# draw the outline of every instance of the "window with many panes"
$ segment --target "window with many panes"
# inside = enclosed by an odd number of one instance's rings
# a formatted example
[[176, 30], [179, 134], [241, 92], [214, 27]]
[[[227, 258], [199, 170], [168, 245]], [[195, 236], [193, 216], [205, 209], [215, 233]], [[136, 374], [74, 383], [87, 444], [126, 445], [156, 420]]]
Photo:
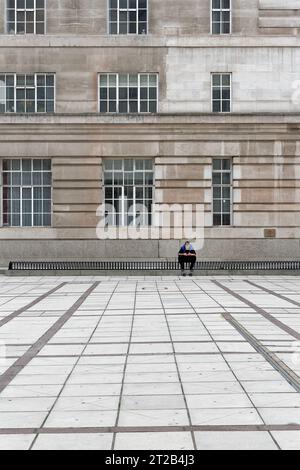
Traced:
[[213, 201], [213, 226], [226, 226], [231, 225], [232, 213], [232, 163], [231, 159], [227, 159], [213, 159], [212, 179]]
[[19, 227], [28, 227], [51, 226], [51, 203], [52, 183], [51, 160], [47, 159], [10, 159], [2, 161], [2, 223], [4, 226]]
[[45, 34], [45, 0], [7, 0], [7, 32], [10, 34]]
[[0, 74], [0, 113], [50, 113], [55, 111], [55, 74]]
[[231, 34], [231, 0], [211, 0], [212, 4], [211, 19], [212, 24], [211, 29], [212, 34]]
[[153, 161], [150, 159], [106, 159], [104, 162], [104, 182], [105, 202], [106, 224], [114, 226], [150, 226], [152, 222], [153, 188], [154, 182]]
[[158, 74], [99, 74], [99, 87], [100, 113], [156, 113], [158, 105]]
[[221, 112], [226, 113], [231, 112], [231, 101], [232, 97], [231, 82], [231, 74], [225, 73], [212, 73], [212, 112]]
[[109, 34], [147, 34], [148, 28], [148, 0], [109, 0]]

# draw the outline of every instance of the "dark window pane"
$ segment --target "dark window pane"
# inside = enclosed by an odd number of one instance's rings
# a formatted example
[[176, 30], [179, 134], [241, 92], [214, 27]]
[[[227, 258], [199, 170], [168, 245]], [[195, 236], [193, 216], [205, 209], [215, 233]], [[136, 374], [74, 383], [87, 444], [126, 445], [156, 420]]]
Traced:
[[102, 99], [106, 100], [107, 98], [107, 88], [101, 88], [100, 91], [100, 99]]
[[223, 23], [222, 28], [222, 33], [225, 34], [230, 34], [230, 23]]
[[127, 34], [127, 23], [120, 23], [119, 28], [119, 33], [122, 34]]
[[213, 217], [213, 225], [215, 226], [219, 226], [221, 225], [221, 221], [222, 217], [220, 214], [214, 214]]
[[148, 110], [147, 101], [141, 101], [140, 106], [140, 111], [141, 113], [148, 112]]
[[115, 100], [116, 98], [116, 88], [109, 88], [109, 99], [111, 100]]
[[139, 21], [142, 22], [146, 22], [147, 20], [147, 11], [145, 10], [140, 10], [138, 16]]
[[221, 32], [221, 30], [220, 23], [213, 23], [212, 28], [212, 33], [215, 34], [220, 34]]
[[127, 99], [128, 97], [128, 89], [126, 88], [119, 88], [119, 99]]
[[218, 88], [213, 88], [213, 99], [216, 100], [220, 100], [221, 96], [221, 90]]
[[227, 226], [231, 224], [231, 218], [230, 214], [224, 214], [222, 217], [222, 221], [223, 225]]
[[222, 89], [222, 99], [225, 100], [230, 100], [230, 89], [226, 88], [224, 89]]
[[134, 100], [138, 98], [138, 89], [136, 88], [129, 88], [129, 99], [133, 99]]
[[110, 101], [109, 104], [109, 111], [115, 113], [117, 110], [116, 101]]
[[149, 106], [149, 112], [152, 113], [156, 113], [157, 111], [157, 103], [154, 101], [150, 101]]
[[107, 102], [105, 101], [101, 101], [100, 104], [100, 112], [102, 113], [106, 113], [107, 111]]
[[49, 88], [50, 85], [50, 87], [54, 87], [54, 75], [47, 75], [46, 78], [46, 84]]
[[214, 173], [213, 176], [213, 185], [221, 185], [221, 174], [219, 173]]
[[119, 112], [122, 113], [127, 113], [128, 111], [127, 101], [123, 102], [125, 101], [121, 101], [119, 104]]
[[117, 23], [111, 23], [110, 26], [110, 34], [117, 34]]
[[141, 87], [140, 90], [140, 99], [145, 99], [145, 101], [148, 97], [148, 89], [144, 87]]
[[230, 112], [231, 110], [230, 105], [230, 101], [223, 101], [222, 104], [222, 111], [225, 112]]
[[129, 23], [129, 33], [132, 34], [136, 34], [136, 23]]
[[213, 101], [213, 112], [220, 112], [221, 110], [221, 105], [220, 101]]
[[221, 198], [221, 187], [214, 187], [213, 190], [213, 197], [214, 199]]
[[221, 170], [222, 168], [222, 160], [220, 159], [213, 159], [213, 169], [216, 170]]
[[156, 100], [157, 96], [157, 92], [156, 88], [149, 88], [149, 99], [152, 99]]
[[147, 23], [139, 22], [138, 33], [141, 34], [147, 34]]
[[37, 112], [40, 113], [44, 113], [46, 110], [46, 104], [44, 100], [42, 101], [37, 101]]
[[46, 112], [50, 112], [48, 113], [52, 112], [50, 113], [54, 112], [54, 101], [47, 101], [46, 104]]
[[214, 200], [213, 205], [213, 209], [214, 213], [221, 213], [221, 200]]
[[45, 32], [45, 28], [43, 23], [37, 23], [36, 26], [36, 34], [44, 34]]
[[230, 170], [231, 168], [231, 160], [227, 159], [223, 159], [222, 162], [222, 169], [225, 170]]
[[230, 0], [222, 0], [222, 8], [225, 9], [230, 9]]
[[130, 113], [137, 113], [138, 111], [138, 105], [137, 101], [130, 101], [129, 106]]

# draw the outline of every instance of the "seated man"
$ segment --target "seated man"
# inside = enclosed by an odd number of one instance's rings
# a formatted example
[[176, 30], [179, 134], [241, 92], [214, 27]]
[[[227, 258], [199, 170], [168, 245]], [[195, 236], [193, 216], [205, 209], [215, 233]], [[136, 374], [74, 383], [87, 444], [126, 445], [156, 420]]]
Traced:
[[189, 275], [192, 276], [192, 275], [196, 261], [196, 253], [189, 241], [187, 241], [180, 249], [178, 255], [178, 260], [181, 267], [181, 274], [186, 275], [185, 270], [185, 265], [187, 262], [190, 266], [190, 270]]

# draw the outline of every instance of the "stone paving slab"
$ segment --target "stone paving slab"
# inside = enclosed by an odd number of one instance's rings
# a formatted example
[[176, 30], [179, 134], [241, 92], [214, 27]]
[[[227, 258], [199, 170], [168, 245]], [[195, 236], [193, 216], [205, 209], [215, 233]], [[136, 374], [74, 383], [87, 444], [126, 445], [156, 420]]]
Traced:
[[300, 449], [300, 278], [296, 276], [236, 276], [232, 275], [198, 276], [186, 279], [175, 276], [138, 276], [125, 278], [120, 276], [37, 276], [7, 277], [0, 274], [0, 449], [44, 449], [189, 450], [232, 449], [257, 450]]

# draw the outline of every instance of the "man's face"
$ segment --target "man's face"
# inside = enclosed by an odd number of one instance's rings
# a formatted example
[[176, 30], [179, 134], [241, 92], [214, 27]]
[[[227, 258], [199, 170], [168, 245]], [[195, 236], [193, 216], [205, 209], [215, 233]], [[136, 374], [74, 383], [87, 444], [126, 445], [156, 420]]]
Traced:
[[188, 250], [189, 252], [190, 248], [190, 243], [187, 242], [185, 245], [186, 250]]

